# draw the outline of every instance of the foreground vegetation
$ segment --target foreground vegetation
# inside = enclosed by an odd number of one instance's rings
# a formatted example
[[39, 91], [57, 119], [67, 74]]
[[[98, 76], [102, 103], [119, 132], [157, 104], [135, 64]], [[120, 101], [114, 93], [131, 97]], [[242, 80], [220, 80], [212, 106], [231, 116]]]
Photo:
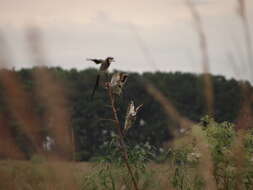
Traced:
[[[212, 118], [204, 117], [199, 124], [194, 126], [189, 130], [169, 144], [167, 149], [157, 150], [153, 147], [148, 145], [128, 147], [129, 162], [133, 170], [139, 189], [178, 189], [182, 190], [213, 189], [209, 187], [215, 187], [215, 189], [247, 189], [249, 190], [253, 188], [253, 129], [236, 131], [234, 124], [227, 122], [217, 123]], [[132, 182], [121, 155], [115, 138], [111, 142], [104, 146], [104, 148], [107, 154], [90, 163], [82, 163], [53, 161], [44, 157], [34, 155], [31, 161], [1, 161], [0, 166], [0, 174], [1, 176], [0, 189], [42, 189], [80, 189], [84, 190], [95, 189], [133, 189]], [[161, 152], [158, 155], [157, 151]]]
[[[8, 93], [9, 83], [5, 84], [3, 79], [0, 84], [1, 88], [0, 95], [0, 107], [1, 119], [11, 130], [10, 134], [14, 139], [20, 150], [24, 153], [24, 157], [29, 159], [32, 155], [36, 153], [36, 148], [24, 131], [27, 125], [36, 126], [37, 136], [37, 140], [42, 139], [49, 135], [56, 138], [56, 134], [51, 130], [55, 126], [68, 127], [73, 131], [75, 139], [75, 160], [88, 161], [105, 154], [103, 147], [104, 143], [109, 143], [115, 134], [115, 130], [110, 120], [112, 117], [106, 92], [103, 87], [99, 88], [93, 101], [89, 99], [95, 82], [97, 71], [93, 69], [78, 71], [74, 69], [70, 70], [64, 70], [60, 68], [37, 68], [30, 69], [23, 69], [19, 71], [13, 71], [1, 70], [1, 76], [13, 77], [22, 84], [21, 92], [23, 89], [27, 99], [24, 107], [15, 105], [17, 101], [23, 101], [20, 94], [16, 95], [15, 91]], [[193, 121], [198, 122], [207, 112], [206, 108], [204, 90], [203, 75], [175, 72], [177, 73], [166, 73], [159, 72], [155, 73], [145, 73], [141, 74], [133, 73], [129, 73], [129, 78], [124, 90], [123, 94], [118, 103], [119, 109], [118, 115], [120, 120], [124, 120], [126, 109], [130, 100], [134, 100], [137, 105], [144, 104], [144, 106], [139, 113], [134, 127], [128, 131], [127, 138], [128, 143], [133, 145], [138, 144], [148, 144], [157, 148], [163, 148], [163, 144], [172, 139], [172, 135], [171, 129], [178, 128], [178, 123], [174, 122], [174, 118], [170, 117], [166, 115], [158, 102], [147, 91], [146, 84], [152, 83], [159, 90], [168, 98], [178, 111], [181, 114]], [[242, 95], [240, 85], [243, 83], [251, 90], [251, 86], [247, 82], [239, 82], [233, 79], [227, 80], [222, 76], [212, 76], [214, 95], [214, 110], [213, 115], [217, 121], [226, 121], [233, 122], [237, 117], [242, 104]], [[44, 72], [51, 74], [51, 80], [44, 82], [46, 85], [45, 90], [40, 81], [45, 76]], [[67, 113], [63, 116], [49, 116], [53, 111], [60, 115], [63, 109]], [[31, 124], [30, 118], [37, 118], [37, 124]], [[51, 81], [57, 84], [57, 93], [54, 86], [50, 87]], [[61, 123], [63, 118], [70, 118], [65, 123]], [[9, 157], [0, 152], [0, 157], [5, 158]], [[28, 116], [27, 121], [20, 121], [20, 117], [24, 120]], [[14, 109], [18, 112], [16, 114], [12, 113]], [[41, 77], [36, 76], [41, 72]], [[16, 89], [15, 85], [10, 87]], [[64, 99], [63, 104], [61, 99]]]

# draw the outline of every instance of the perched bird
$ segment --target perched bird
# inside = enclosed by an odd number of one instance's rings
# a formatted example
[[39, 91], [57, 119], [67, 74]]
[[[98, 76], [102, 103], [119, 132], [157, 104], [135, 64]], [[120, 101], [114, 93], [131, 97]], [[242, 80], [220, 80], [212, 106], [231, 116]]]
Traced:
[[142, 104], [136, 107], [135, 106], [133, 101], [130, 101], [129, 105], [128, 106], [125, 119], [124, 130], [124, 134], [126, 134], [127, 130], [131, 128], [133, 125], [136, 119], [137, 115], [137, 114], [142, 106], [144, 105]]
[[110, 84], [112, 89], [113, 94], [115, 94], [119, 96], [121, 95], [123, 87], [126, 82], [128, 78], [128, 75], [122, 72], [118, 72], [114, 74], [112, 75], [114, 76], [112, 76]]
[[[109, 67], [111, 63], [115, 61], [113, 57], [108, 57], [105, 59], [92, 59], [88, 58], [87, 61], [92, 61], [96, 64], [100, 64], [100, 67], [99, 72], [97, 76], [96, 81], [94, 88], [92, 92], [91, 98], [93, 99], [93, 98], [95, 94], [95, 92], [99, 85], [100, 76], [102, 73], [106, 73], [107, 72]], [[108, 78], [108, 75], [105, 76]]]

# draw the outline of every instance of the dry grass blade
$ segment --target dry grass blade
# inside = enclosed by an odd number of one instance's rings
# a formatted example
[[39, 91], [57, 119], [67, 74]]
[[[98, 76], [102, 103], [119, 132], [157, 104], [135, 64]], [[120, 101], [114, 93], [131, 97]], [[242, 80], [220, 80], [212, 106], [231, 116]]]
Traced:
[[202, 61], [204, 76], [204, 94], [206, 98], [207, 110], [209, 115], [212, 115], [213, 113], [214, 98], [213, 95], [213, 88], [211, 76], [209, 73], [210, 69], [209, 67], [210, 65], [208, 50], [208, 46], [206, 36], [204, 31], [202, 22], [199, 14], [197, 10], [191, 0], [186, 0], [187, 6], [188, 6], [193, 18], [195, 22], [195, 27], [198, 35], [199, 35], [201, 54], [202, 52]]
[[129, 24], [129, 28], [132, 33], [133, 33], [135, 40], [137, 43], [137, 44], [142, 52], [142, 53], [144, 57], [152, 68], [155, 70], [159, 70], [159, 68], [158, 68], [154, 58], [150, 52], [150, 51], [144, 40], [142, 39], [136, 28], [133, 24]]
[[25, 156], [22, 151], [21, 152], [15, 141], [15, 139], [12, 134], [10, 130], [9, 121], [7, 121], [6, 116], [5, 117], [4, 114], [0, 116], [0, 140], [1, 138], [0, 145], [0, 155], [4, 158], [20, 159], [24, 159], [25, 157]]
[[205, 179], [206, 187], [205, 189], [209, 190], [213, 190], [217, 189], [216, 183], [213, 174], [214, 169], [212, 157], [206, 137], [203, 133], [199, 127], [195, 126], [194, 128], [193, 126], [193, 130], [191, 135], [195, 138], [197, 145], [196, 145], [200, 152], [204, 157], [205, 158], [200, 159], [199, 165], [198, 168], [200, 175], [201, 173], [204, 179]]
[[[186, 129], [190, 129], [194, 124], [193, 122], [182, 116], [180, 114], [168, 99], [155, 87], [149, 82], [147, 83], [146, 84], [146, 88], [149, 94], [151, 94], [154, 98], [156, 100], [162, 105], [168, 117], [175, 121], [175, 122], [179, 124], [180, 128]], [[175, 129], [171, 132], [175, 135], [177, 135], [177, 133]]]
[[241, 89], [242, 97], [241, 109], [239, 111], [239, 115], [236, 121], [236, 125], [237, 129], [242, 129], [246, 130], [251, 128], [253, 124], [253, 120], [252, 113], [253, 115], [252, 108], [252, 101], [253, 95], [250, 87], [245, 83], [241, 83], [240, 85]]
[[[246, 166], [246, 153], [244, 145], [244, 138], [246, 135], [246, 131], [244, 130], [240, 130], [237, 132], [237, 136], [238, 136], [235, 143], [234, 143], [232, 148], [234, 157], [235, 159], [235, 163], [237, 170], [237, 175], [235, 179], [235, 185], [236, 189], [244, 189], [243, 184], [243, 178], [242, 176]], [[238, 156], [239, 155], [241, 156]]]
[[[34, 111], [30, 102], [30, 98], [28, 93], [24, 89], [24, 85], [21, 83], [19, 78], [15, 72], [6, 70], [1, 70], [0, 79], [4, 88], [4, 97], [11, 112], [12, 117], [17, 121], [20, 126], [22, 131], [28, 136], [35, 146], [37, 151], [40, 152], [40, 147], [42, 140], [40, 134], [40, 124], [38, 117], [34, 113]], [[1, 43], [0, 50], [0, 66], [4, 68], [11, 66], [11, 61], [9, 59], [11, 56], [8, 50], [8, 48], [4, 40], [3, 36], [0, 36], [0, 45]]]
[[[215, 181], [213, 177], [213, 166], [211, 154], [207, 143], [203, 134], [198, 127], [194, 126], [196, 125], [195, 123], [180, 115], [169, 100], [157, 89], [152, 85], [149, 83], [147, 84], [146, 85], [147, 91], [162, 105], [165, 111], [169, 118], [173, 119], [174, 121], [178, 123], [181, 129], [191, 130], [192, 128], [192, 132], [189, 135], [195, 138], [196, 142], [197, 142], [197, 146], [202, 155], [205, 155], [205, 159], [201, 159], [199, 167], [199, 172], [202, 173], [205, 180], [207, 189], [213, 190], [217, 188], [216, 187]], [[178, 136], [178, 134], [176, 130], [175, 129], [171, 132], [175, 135], [173, 136]], [[176, 139], [174, 143], [176, 143]]]
[[229, 62], [232, 67], [232, 69], [235, 75], [239, 77], [243, 76], [242, 75], [242, 71], [240, 67], [236, 64], [236, 61], [234, 55], [231, 53], [227, 53], [227, 58]]
[[252, 40], [250, 28], [249, 21], [247, 16], [246, 5], [246, 1], [244, 0], [238, 0], [239, 7], [238, 11], [240, 16], [241, 16], [243, 23], [245, 35], [245, 41], [247, 50], [249, 65], [248, 65], [250, 73], [251, 80], [253, 80], [253, 55]]
[[59, 80], [55, 77], [53, 75], [45, 66], [47, 62], [45, 58], [44, 53], [42, 46], [42, 41], [40, 33], [38, 29], [31, 29], [27, 31], [27, 38], [30, 49], [31, 57], [33, 58], [35, 65], [40, 66], [40, 67], [35, 69], [34, 73], [34, 77], [36, 82], [36, 92], [38, 96], [45, 106], [46, 108], [46, 116], [45, 120], [49, 122], [49, 128], [53, 133], [55, 137], [57, 146], [59, 147], [59, 153], [61, 153], [61, 158], [64, 157], [68, 159], [73, 158], [74, 152], [74, 146], [73, 133], [72, 128], [70, 122], [70, 114], [68, 108], [68, 102], [65, 96], [65, 92], [63, 86]]

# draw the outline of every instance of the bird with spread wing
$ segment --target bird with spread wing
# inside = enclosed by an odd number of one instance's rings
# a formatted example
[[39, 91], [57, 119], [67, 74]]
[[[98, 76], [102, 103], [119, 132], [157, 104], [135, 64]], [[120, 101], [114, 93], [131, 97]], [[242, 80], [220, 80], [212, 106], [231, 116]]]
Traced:
[[96, 64], [100, 64], [99, 72], [97, 76], [95, 85], [92, 92], [91, 98], [92, 100], [95, 94], [95, 90], [96, 91], [99, 85], [100, 78], [101, 74], [105, 73], [107, 74], [108, 69], [111, 63], [115, 61], [113, 57], [108, 57], [105, 59], [92, 59], [88, 58], [87, 61], [92, 61]]

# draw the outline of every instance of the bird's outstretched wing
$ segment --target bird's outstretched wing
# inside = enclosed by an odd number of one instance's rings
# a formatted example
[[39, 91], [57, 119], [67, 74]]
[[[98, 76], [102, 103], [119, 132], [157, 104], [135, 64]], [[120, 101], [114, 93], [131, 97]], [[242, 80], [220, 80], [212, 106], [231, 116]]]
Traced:
[[104, 60], [100, 59], [93, 59], [87, 58], [87, 61], [92, 61], [97, 64], [99, 64], [103, 63]]
[[91, 96], [92, 101], [95, 94], [95, 90], [96, 91], [99, 85], [100, 76], [98, 73], [96, 80], [96, 82], [91, 95]]

